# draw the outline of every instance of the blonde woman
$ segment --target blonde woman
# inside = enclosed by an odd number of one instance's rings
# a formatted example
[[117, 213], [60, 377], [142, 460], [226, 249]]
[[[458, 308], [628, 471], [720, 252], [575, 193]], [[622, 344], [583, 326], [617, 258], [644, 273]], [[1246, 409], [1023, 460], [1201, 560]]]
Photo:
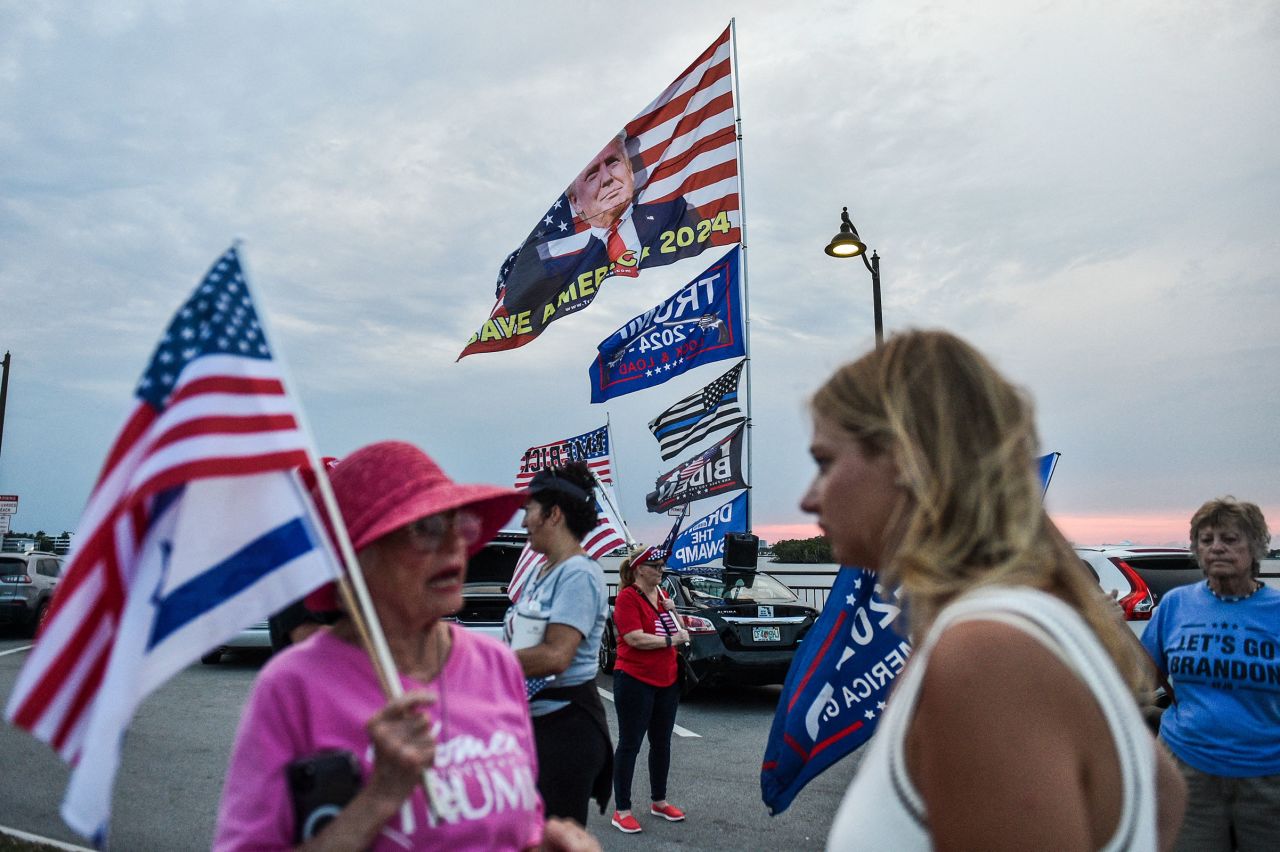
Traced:
[[1152, 849], [1173, 843], [1186, 792], [1169, 758], [1158, 750], [1139, 713], [1135, 694], [1146, 685], [1144, 664], [1110, 606], [1043, 509], [1033, 461], [1038, 445], [1030, 403], [973, 348], [946, 332], [911, 332], [837, 370], [814, 396], [812, 454], [819, 468], [801, 507], [815, 514], [840, 563], [865, 566], [902, 589], [916, 650], [830, 830], [828, 849]]

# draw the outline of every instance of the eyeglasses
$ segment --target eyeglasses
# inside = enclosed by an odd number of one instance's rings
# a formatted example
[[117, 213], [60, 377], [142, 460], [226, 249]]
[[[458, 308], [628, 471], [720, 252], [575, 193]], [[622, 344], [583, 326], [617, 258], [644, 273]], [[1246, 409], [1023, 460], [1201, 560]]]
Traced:
[[465, 509], [460, 509], [428, 516], [412, 522], [405, 527], [416, 549], [423, 553], [436, 553], [443, 549], [451, 534], [456, 536], [468, 548], [477, 542], [481, 535], [483, 523], [481, 517], [473, 512]]

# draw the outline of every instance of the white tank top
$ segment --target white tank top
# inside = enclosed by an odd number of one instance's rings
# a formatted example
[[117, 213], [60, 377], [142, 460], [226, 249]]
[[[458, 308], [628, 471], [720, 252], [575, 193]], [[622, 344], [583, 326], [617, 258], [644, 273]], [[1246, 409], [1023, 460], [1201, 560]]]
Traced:
[[932, 843], [923, 801], [906, 773], [904, 742], [931, 650], [946, 628], [964, 620], [999, 621], [1023, 631], [1052, 651], [1089, 688], [1103, 713], [1116, 747], [1122, 778], [1123, 802], [1117, 829], [1103, 850], [1156, 850], [1155, 746], [1134, 699], [1097, 637], [1077, 612], [1048, 593], [1023, 587], [990, 587], [970, 592], [942, 609], [898, 682], [865, 757], [838, 810], [828, 838], [827, 850], [929, 850]]

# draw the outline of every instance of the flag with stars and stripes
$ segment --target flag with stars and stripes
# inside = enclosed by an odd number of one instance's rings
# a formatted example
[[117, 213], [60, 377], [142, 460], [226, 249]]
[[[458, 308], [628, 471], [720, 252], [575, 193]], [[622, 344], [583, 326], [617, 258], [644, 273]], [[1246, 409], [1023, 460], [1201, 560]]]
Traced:
[[662, 384], [699, 366], [745, 355], [744, 313], [739, 286], [740, 249], [735, 246], [699, 275], [664, 301], [629, 320], [598, 345], [598, 353], [588, 369], [591, 391], [591, 403], [597, 403]]
[[600, 482], [613, 483], [613, 473], [607, 425], [586, 433], [545, 444], [531, 447], [522, 454], [514, 484], [516, 488], [526, 488], [536, 472], [546, 467], [558, 467], [570, 461], [584, 461]]
[[739, 400], [739, 381], [745, 361], [739, 363], [697, 392], [677, 402], [649, 423], [649, 428], [659, 443], [662, 460], [667, 461], [715, 432], [741, 424], [747, 419]]
[[737, 244], [741, 237], [738, 154], [731, 33], [728, 27], [681, 75], [607, 143], [551, 205], [519, 247], [505, 258], [498, 275], [494, 308], [458, 356], [506, 350], [529, 344], [553, 321], [588, 307], [605, 281], [614, 277], [635, 278], [643, 269], [665, 265], [700, 254], [703, 250]]
[[165, 680], [235, 634], [336, 576], [337, 570], [295, 469], [308, 463], [307, 440], [277, 368], [233, 247], [216, 262], [167, 328], [136, 389], [134, 407], [108, 455], [78, 527], [77, 542], [39, 635], [9, 698], [5, 718], [51, 745], [73, 768], [61, 813], [70, 827], [101, 844], [106, 838], [113, 783], [125, 731], [139, 703]]

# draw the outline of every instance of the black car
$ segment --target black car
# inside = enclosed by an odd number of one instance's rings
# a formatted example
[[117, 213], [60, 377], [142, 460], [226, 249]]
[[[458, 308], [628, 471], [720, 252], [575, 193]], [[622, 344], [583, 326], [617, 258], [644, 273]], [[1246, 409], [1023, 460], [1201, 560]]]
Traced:
[[463, 590], [463, 608], [452, 618], [470, 629], [498, 638], [502, 637], [503, 618], [511, 602], [506, 593], [527, 537], [523, 531], [505, 530], [469, 559]]
[[[700, 683], [781, 684], [785, 679], [793, 657], [820, 612], [800, 599], [786, 585], [763, 571], [720, 569], [708, 574], [679, 574], [664, 572], [662, 588], [672, 598], [689, 631], [691, 644], [682, 650]], [[617, 637], [614, 622], [609, 618], [600, 650], [601, 670], [612, 673], [616, 661]]]

